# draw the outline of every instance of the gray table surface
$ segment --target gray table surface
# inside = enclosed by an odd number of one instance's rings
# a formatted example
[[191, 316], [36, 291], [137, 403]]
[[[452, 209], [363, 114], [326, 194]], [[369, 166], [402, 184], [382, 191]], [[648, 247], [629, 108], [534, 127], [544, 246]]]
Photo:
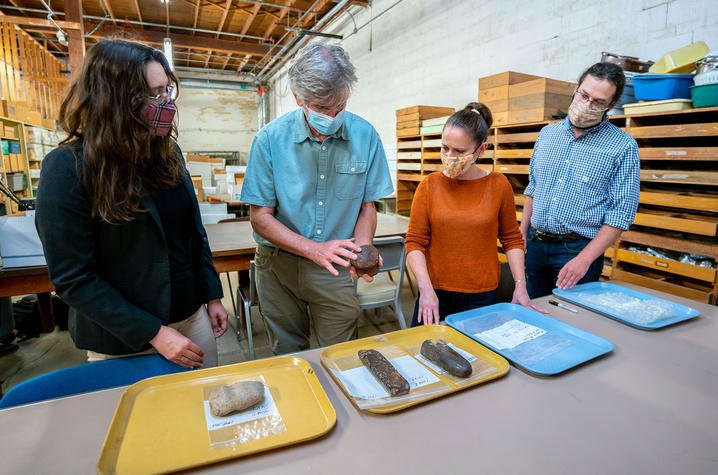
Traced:
[[[302, 444], [205, 467], [200, 470], [213, 473], [269, 473], [316, 474], [337, 473], [390, 474], [457, 473], [504, 474], [533, 473], [558, 474], [718, 474], [718, 308], [628, 284], [620, 284], [700, 309], [701, 317], [657, 331], [641, 331], [582, 309], [577, 315], [547, 304], [547, 296], [536, 300], [556, 318], [613, 341], [614, 352], [555, 377], [536, 377], [513, 367], [504, 378], [389, 415], [375, 415], [356, 410], [319, 364], [319, 349], [298, 354], [310, 362], [337, 412], [337, 425], [327, 436]], [[0, 411], [0, 473], [93, 473], [102, 444], [123, 387]]]

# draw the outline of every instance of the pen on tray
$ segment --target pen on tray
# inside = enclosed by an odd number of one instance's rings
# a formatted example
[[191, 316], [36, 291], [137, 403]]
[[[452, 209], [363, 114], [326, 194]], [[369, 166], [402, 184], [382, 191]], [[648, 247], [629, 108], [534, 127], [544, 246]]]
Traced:
[[561, 308], [565, 309], [574, 313], [578, 313], [578, 310], [563, 304], [557, 301], [553, 300], [549, 300], [549, 303], [558, 307]]

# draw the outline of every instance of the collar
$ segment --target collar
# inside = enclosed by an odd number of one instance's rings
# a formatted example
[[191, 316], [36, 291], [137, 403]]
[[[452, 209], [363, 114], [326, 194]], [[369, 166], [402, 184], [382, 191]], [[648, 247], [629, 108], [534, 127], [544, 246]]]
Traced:
[[[585, 135], [594, 133], [599, 131], [606, 127], [609, 122], [609, 116], [606, 114], [602, 120], [597, 124], [584, 130], [583, 134], [581, 134], [581, 137], [585, 136]], [[565, 129], [570, 132], [572, 136], [574, 135], [572, 127], [568, 116], [565, 117], [563, 124]]]
[[[294, 143], [300, 143], [308, 139], [310, 140], [319, 141], [318, 137], [314, 136], [311, 131], [305, 118], [303, 109], [300, 107], [295, 111], [294, 120]], [[346, 115], [349, 112], [345, 112], [345, 118], [344, 122], [335, 133], [328, 137], [340, 138], [346, 141], [349, 141], [349, 135], [346, 124]]]

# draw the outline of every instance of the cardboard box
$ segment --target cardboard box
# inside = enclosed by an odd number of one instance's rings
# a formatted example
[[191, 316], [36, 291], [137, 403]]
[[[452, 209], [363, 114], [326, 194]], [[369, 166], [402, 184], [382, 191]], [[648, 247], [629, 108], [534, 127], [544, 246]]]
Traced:
[[57, 126], [57, 122], [54, 118], [50, 118], [46, 119], [44, 117], [41, 121], [41, 126], [46, 129], [52, 130], [56, 130]]
[[202, 180], [203, 180], [202, 176], [198, 175], [191, 175], [192, 184], [196, 195], [199, 202], [204, 202], [204, 194]]
[[486, 89], [502, 86], [507, 86], [513, 84], [532, 80], [540, 78], [539, 76], [532, 75], [510, 71], [500, 73], [480, 78], [479, 79], [479, 91]]
[[40, 112], [30, 110], [28, 113], [27, 118], [27, 122], [34, 125], [41, 126], [42, 126], [42, 117]]

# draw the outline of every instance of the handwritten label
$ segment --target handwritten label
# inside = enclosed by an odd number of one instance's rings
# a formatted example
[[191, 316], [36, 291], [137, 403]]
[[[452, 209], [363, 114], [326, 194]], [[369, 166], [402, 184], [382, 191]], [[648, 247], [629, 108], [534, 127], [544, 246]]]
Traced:
[[223, 417], [217, 417], [213, 416], [210, 409], [208, 400], [204, 400], [204, 405], [207, 427], [209, 431], [240, 424], [266, 417], [279, 414], [269, 389], [265, 384], [264, 391], [264, 401], [260, 404], [256, 406], [240, 412], [236, 412]]
[[480, 333], [476, 333], [475, 336], [485, 341], [494, 347], [499, 350], [510, 349], [528, 341], [534, 340], [547, 332], [540, 328], [515, 319], [513, 319], [495, 328]]
[[[333, 372], [352, 397], [371, 400], [389, 397], [389, 394], [373, 375], [369, 371], [364, 365], [352, 369], [343, 371], [333, 370]], [[409, 383], [411, 390], [427, 385], [439, 382], [438, 378], [417, 361], [409, 355], [399, 357], [389, 360], [397, 370]]]

